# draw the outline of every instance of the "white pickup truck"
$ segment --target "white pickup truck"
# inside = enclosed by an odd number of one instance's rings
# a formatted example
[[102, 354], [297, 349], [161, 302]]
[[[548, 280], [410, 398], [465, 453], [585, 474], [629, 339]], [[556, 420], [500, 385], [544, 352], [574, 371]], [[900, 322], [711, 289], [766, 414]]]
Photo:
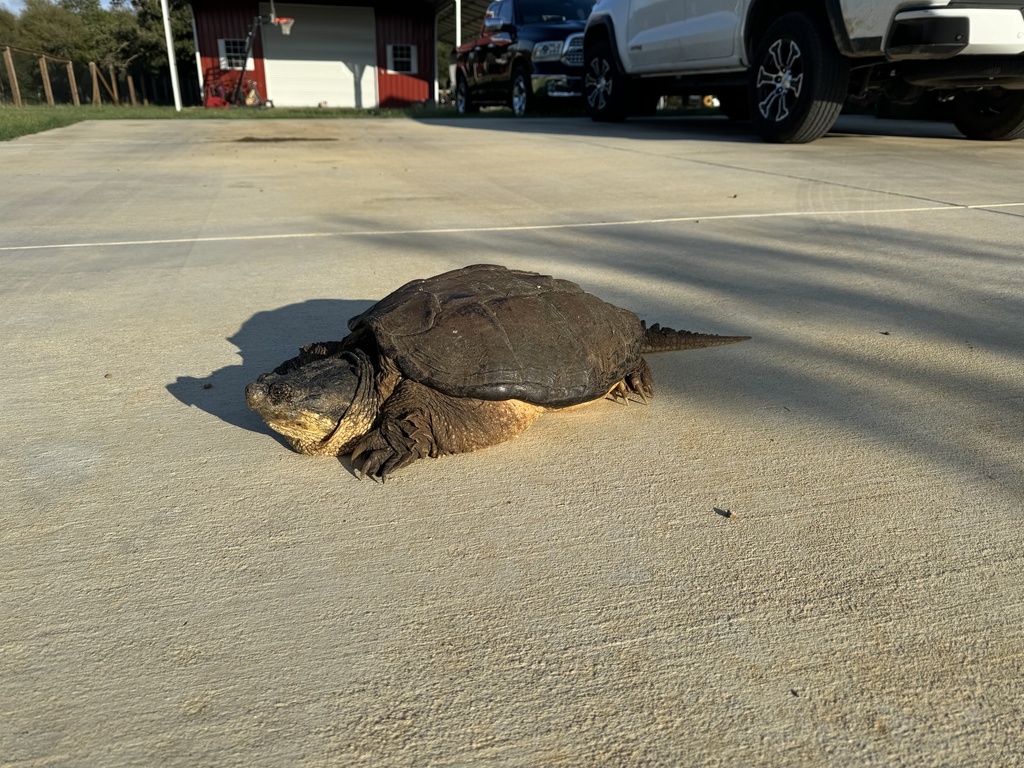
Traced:
[[584, 97], [592, 119], [609, 122], [652, 111], [661, 95], [717, 95], [723, 112], [736, 119], [750, 119], [765, 141], [797, 144], [815, 140], [830, 130], [848, 96], [866, 97], [880, 91], [893, 103], [909, 105], [931, 91], [950, 104], [955, 126], [971, 139], [1004, 140], [1024, 137], [1024, 0], [718, 0], [597, 0], [587, 23], [584, 41]]

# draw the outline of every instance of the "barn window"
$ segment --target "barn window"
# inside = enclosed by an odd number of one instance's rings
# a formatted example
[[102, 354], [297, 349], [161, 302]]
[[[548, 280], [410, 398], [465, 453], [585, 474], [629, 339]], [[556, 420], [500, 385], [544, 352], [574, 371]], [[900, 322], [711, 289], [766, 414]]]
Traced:
[[407, 74], [417, 74], [417, 48], [415, 45], [403, 44], [389, 44], [387, 47], [387, 68], [389, 72]]
[[254, 65], [251, 57], [247, 60], [245, 59], [246, 47], [246, 39], [237, 39], [223, 38], [218, 40], [218, 46], [220, 61], [220, 69], [225, 70], [232, 70], [253, 69]]

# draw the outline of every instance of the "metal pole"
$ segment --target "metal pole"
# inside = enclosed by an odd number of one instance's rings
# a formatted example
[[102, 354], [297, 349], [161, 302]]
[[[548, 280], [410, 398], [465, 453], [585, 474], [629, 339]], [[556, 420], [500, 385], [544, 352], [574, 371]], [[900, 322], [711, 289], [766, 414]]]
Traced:
[[205, 106], [206, 100], [206, 86], [202, 63], [198, 33], [194, 10], [191, 10], [191, 19], [194, 44], [197, 73], [201, 99], [201, 103]]
[[457, 48], [462, 45], [462, 35], [461, 31], [462, 21], [462, 15], [461, 0], [455, 0], [455, 47]]
[[182, 111], [182, 105], [176, 65], [170, 21], [170, 17], [168, 5], [168, 0], [161, 0], [161, 7], [163, 18], [170, 73], [173, 94], [176, 112]]

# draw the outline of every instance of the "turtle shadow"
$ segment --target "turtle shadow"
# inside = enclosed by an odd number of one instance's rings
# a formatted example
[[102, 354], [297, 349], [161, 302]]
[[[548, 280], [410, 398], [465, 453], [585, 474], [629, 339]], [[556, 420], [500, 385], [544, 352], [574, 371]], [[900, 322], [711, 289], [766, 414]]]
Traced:
[[238, 330], [226, 339], [238, 348], [241, 364], [225, 366], [204, 377], [180, 376], [165, 388], [181, 403], [204, 411], [231, 425], [250, 431], [271, 434], [283, 441], [267, 427], [261, 418], [249, 409], [245, 399], [245, 387], [261, 374], [269, 371], [297, 354], [301, 346], [307, 343], [340, 339], [348, 333], [347, 320], [371, 306], [373, 301], [322, 299], [315, 299], [274, 309], [257, 312], [242, 324]]

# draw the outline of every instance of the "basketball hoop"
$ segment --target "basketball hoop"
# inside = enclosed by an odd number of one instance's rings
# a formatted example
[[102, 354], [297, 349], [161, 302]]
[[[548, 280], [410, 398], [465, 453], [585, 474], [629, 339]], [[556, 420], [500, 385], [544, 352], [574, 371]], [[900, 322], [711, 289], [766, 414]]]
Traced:
[[273, 23], [279, 27], [282, 34], [286, 36], [290, 35], [292, 27], [295, 21], [295, 18], [283, 17], [274, 17]]

